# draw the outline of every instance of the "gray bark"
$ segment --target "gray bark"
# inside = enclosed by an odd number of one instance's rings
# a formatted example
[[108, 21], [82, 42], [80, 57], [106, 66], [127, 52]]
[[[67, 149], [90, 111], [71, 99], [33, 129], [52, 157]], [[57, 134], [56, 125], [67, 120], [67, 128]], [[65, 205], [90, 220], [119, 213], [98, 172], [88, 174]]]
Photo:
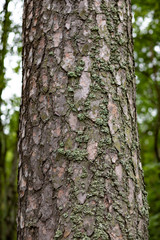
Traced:
[[76, 239], [129, 240], [127, 239], [148, 240], [148, 209], [146, 199], [146, 193], [144, 189], [143, 174], [140, 158], [136, 119], [135, 94], [135, 84], [130, 1], [126, 0], [85, 0], [81, 1], [59, 0], [26, 0], [24, 4], [23, 35], [23, 90], [20, 123], [20, 131], [19, 150], [20, 154], [19, 171], [19, 202], [18, 225], [18, 240], [26, 240]]

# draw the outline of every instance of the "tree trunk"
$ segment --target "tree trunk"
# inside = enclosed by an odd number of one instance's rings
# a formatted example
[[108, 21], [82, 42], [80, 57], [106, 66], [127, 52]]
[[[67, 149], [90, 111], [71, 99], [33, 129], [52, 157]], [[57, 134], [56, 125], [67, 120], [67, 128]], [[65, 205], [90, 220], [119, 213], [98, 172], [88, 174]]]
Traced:
[[18, 240], [27, 240], [75, 239], [120, 240], [147, 240], [148, 210], [144, 188], [142, 167], [140, 161], [139, 144], [137, 131], [135, 101], [135, 83], [131, 21], [131, 10], [130, 1], [124, 0], [117, 1], [113, 0], [41, 0], [37, 1], [29, 0], [24, 2], [23, 36], [23, 89], [21, 110], [19, 150], [20, 154], [19, 171], [19, 203], [18, 226]]
[[3, 7], [3, 11], [2, 11], [4, 15], [2, 19], [1, 25], [1, 29], [0, 34], [1, 34], [0, 41], [0, 240], [6, 240], [6, 237], [7, 227], [5, 219], [8, 206], [7, 203], [6, 199], [7, 191], [7, 182], [6, 175], [7, 177], [6, 164], [6, 154], [7, 150], [6, 141], [6, 135], [4, 132], [4, 125], [2, 119], [2, 114], [3, 116], [2, 110], [2, 106], [4, 103], [2, 97], [2, 93], [6, 85], [5, 72], [5, 65], [4, 63], [7, 52], [8, 42], [8, 37], [10, 29], [11, 24], [10, 17], [10, 12], [8, 11], [8, 7], [10, 0], [5, 0], [4, 6]]

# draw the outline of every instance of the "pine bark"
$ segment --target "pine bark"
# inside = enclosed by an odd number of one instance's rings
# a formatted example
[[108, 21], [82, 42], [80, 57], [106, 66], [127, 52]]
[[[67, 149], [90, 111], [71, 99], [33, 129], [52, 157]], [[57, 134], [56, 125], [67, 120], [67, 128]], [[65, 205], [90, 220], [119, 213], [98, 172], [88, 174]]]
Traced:
[[25, 0], [24, 5], [23, 30], [23, 88], [20, 123], [20, 130], [19, 151], [20, 155], [19, 168], [19, 202], [18, 225], [18, 240], [80, 239], [129, 240], [148, 240], [148, 209], [146, 199], [146, 193], [144, 189], [143, 174], [140, 158], [139, 144], [137, 131], [135, 97], [135, 84], [131, 16], [131, 4], [129, 0], [74, 0]]

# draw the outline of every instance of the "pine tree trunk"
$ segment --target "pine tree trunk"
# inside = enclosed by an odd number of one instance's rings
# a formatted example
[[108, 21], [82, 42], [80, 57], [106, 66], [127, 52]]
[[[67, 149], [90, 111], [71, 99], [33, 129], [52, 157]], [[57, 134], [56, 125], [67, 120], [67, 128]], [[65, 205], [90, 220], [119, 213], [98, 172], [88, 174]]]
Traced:
[[19, 150], [20, 154], [19, 171], [19, 204], [18, 227], [18, 240], [80, 239], [115, 240], [147, 240], [148, 210], [144, 188], [142, 167], [140, 161], [139, 144], [137, 131], [135, 101], [135, 83], [132, 36], [131, 27], [131, 7], [130, 1], [124, 0], [117, 1], [113, 0], [41, 0], [35, 1], [29, 0], [24, 2], [23, 42], [23, 88], [21, 112]]

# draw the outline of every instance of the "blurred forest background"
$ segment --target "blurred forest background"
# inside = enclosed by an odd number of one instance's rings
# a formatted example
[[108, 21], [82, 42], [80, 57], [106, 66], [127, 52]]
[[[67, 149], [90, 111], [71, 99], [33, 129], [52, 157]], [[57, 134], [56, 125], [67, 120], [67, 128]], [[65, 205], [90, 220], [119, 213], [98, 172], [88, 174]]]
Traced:
[[[133, 16], [133, 32], [135, 51], [136, 80], [137, 82], [137, 103], [138, 121], [141, 150], [141, 156], [144, 172], [146, 187], [148, 194], [148, 200], [150, 207], [150, 223], [149, 228], [150, 236], [150, 240], [160, 240], [160, 1], [154, 0], [132, 0]], [[18, 15], [20, 25], [16, 23], [13, 18], [13, 13], [16, 8], [16, 4], [20, 4], [21, 0], [3, 0], [0, 4], [0, 74], [0, 240], [16, 240], [16, 219], [17, 197], [17, 169], [18, 159], [17, 148], [18, 126], [19, 110], [20, 98], [14, 94], [8, 101], [3, 96], [8, 84], [11, 79], [6, 78], [9, 65], [6, 59], [14, 57], [17, 63], [13, 70], [19, 77], [21, 70], [21, 51], [22, 47], [21, 36], [21, 11]], [[16, 88], [21, 88], [20, 82]], [[10, 6], [12, 3], [12, 12]]]

